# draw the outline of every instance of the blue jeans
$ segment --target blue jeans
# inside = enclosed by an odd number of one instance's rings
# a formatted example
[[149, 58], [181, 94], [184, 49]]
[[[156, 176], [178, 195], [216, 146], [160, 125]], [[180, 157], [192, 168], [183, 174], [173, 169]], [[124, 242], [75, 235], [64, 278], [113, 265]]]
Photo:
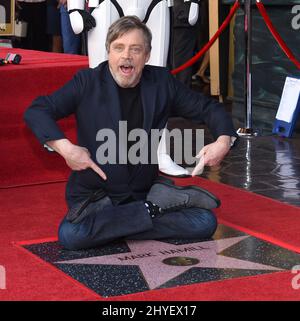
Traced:
[[74, 33], [72, 27], [71, 28], [70, 18], [66, 8], [63, 6], [60, 7], [61, 23], [61, 32], [63, 41], [63, 45], [64, 53], [73, 54], [81, 54], [81, 36]]
[[75, 224], [64, 219], [60, 225], [58, 234], [60, 244], [67, 249], [72, 250], [76, 250], [94, 247], [122, 238], [139, 240], [172, 238], [189, 239], [206, 239], [211, 237], [215, 232], [217, 225], [217, 221], [213, 212], [199, 208], [187, 208], [174, 212], [166, 213], [159, 217], [152, 219], [149, 214], [143, 201], [135, 201], [127, 204], [114, 206], [113, 203], [97, 211], [97, 202], [89, 205], [89, 215], [85, 216], [83, 220]]

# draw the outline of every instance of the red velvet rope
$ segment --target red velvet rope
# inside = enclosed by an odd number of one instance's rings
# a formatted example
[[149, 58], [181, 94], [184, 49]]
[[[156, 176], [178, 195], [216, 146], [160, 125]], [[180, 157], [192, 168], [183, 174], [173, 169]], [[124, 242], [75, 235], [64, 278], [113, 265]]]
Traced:
[[259, 1], [261, 0], [256, 0], [256, 4], [260, 13], [262, 16], [268, 28], [279, 45], [290, 60], [291, 61], [295, 64], [298, 69], [300, 69], [300, 63], [296, 58], [288, 47], [275, 28], [270, 19], [263, 4]]
[[237, 10], [240, 6], [239, 1], [237, 0], [234, 4], [230, 11], [229, 15], [227, 17], [224, 21], [219, 29], [206, 45], [194, 56], [192, 58], [182, 65], [171, 71], [172, 74], [174, 75], [187, 68], [191, 66], [203, 55], [208, 51], [221, 34], [224, 30], [229, 24], [232, 18]]

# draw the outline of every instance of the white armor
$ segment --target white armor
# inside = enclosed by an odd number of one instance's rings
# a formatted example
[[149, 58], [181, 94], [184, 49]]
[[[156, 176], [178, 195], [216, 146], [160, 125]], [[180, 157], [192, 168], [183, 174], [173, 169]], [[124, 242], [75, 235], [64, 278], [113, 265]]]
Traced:
[[[91, 68], [95, 67], [100, 63], [107, 60], [107, 54], [105, 46], [107, 31], [111, 24], [123, 15], [134, 15], [140, 18], [141, 21], [144, 21], [152, 33], [152, 46], [151, 55], [148, 64], [159, 66], [166, 66], [167, 62], [170, 38], [170, 12], [169, 8], [173, 5], [173, 0], [163, 0], [159, 1], [153, 0], [88, 0], [88, 8], [94, 8], [91, 14], [94, 18], [96, 22], [96, 26], [88, 31], [88, 47], [89, 65]], [[167, 153], [166, 143], [163, 134], [158, 150], [158, 157], [159, 169], [166, 174], [175, 176], [188, 175], [188, 171], [174, 163]], [[70, 12], [70, 20], [73, 31], [77, 34], [81, 33], [84, 28], [84, 23], [81, 14], [77, 11]], [[192, 2], [190, 7], [189, 18], [189, 24], [194, 25], [198, 18], [199, 7], [198, 3]], [[84, 0], [67, 0], [68, 10], [85, 10], [85, 4]], [[183, 0], [187, 2], [192, 0]]]
[[[121, 17], [114, 3], [110, 0], [98, 1], [100, 0], [90, 0], [87, 5], [91, 8], [95, 8], [91, 13], [96, 21], [96, 27], [88, 31], [88, 42], [89, 66], [93, 68], [103, 61], [107, 59], [107, 55], [105, 46], [105, 42], [108, 29], [113, 22]], [[170, 1], [163, 0], [158, 2], [151, 12], [147, 20], [146, 24], [152, 32], [153, 36], [151, 57], [148, 63], [160, 66], [165, 66], [167, 61], [170, 35], [170, 16], [169, 11]], [[153, 0], [117, 0], [116, 2], [120, 7], [123, 15], [137, 15], [142, 21], [146, 18], [147, 11]], [[73, 30], [77, 34], [82, 32], [84, 27], [83, 20], [81, 16], [78, 12], [74, 11], [70, 13], [70, 19]], [[68, 0], [68, 10], [80, 9], [84, 10], [85, 3], [84, 0]]]
[[[190, 7], [188, 21], [191, 26], [195, 25], [198, 20], [199, 14], [199, 4], [200, 0], [197, 0], [197, 2], [192, 2]], [[192, 0], [184, 0], [184, 2], [189, 2]]]

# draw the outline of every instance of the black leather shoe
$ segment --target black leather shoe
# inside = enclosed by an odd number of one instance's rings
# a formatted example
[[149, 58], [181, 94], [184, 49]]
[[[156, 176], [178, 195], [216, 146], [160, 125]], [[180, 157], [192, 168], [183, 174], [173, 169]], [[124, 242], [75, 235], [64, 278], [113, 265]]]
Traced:
[[103, 190], [100, 190], [93, 193], [84, 201], [74, 205], [72, 208], [70, 208], [66, 215], [66, 220], [70, 222], [75, 224], [78, 223], [89, 214], [88, 206], [93, 203], [97, 203], [97, 210], [100, 210], [107, 205], [111, 205], [111, 201], [110, 199]]
[[147, 200], [157, 205], [161, 208], [163, 212], [168, 212], [186, 208], [196, 207], [204, 209], [211, 209], [219, 207], [221, 203], [217, 197], [211, 193], [197, 186], [185, 186], [183, 187], [170, 184], [164, 182], [160, 182], [153, 185], [150, 190], [147, 196]]

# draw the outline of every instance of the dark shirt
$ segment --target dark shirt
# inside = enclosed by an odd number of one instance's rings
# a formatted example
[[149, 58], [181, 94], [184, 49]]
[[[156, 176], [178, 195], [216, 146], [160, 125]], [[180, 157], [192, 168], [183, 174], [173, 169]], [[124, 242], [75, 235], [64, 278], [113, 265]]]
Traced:
[[[131, 130], [143, 128], [143, 112], [141, 96], [140, 89], [140, 83], [136, 87], [130, 88], [123, 88], [118, 86], [120, 104], [121, 108], [121, 121], [127, 121], [127, 137], [122, 137], [127, 140], [128, 134]], [[127, 141], [127, 156], [131, 146], [132, 146], [137, 142], [133, 141]], [[131, 174], [133, 169], [133, 165], [129, 162], [127, 157], [128, 167], [129, 173]]]

